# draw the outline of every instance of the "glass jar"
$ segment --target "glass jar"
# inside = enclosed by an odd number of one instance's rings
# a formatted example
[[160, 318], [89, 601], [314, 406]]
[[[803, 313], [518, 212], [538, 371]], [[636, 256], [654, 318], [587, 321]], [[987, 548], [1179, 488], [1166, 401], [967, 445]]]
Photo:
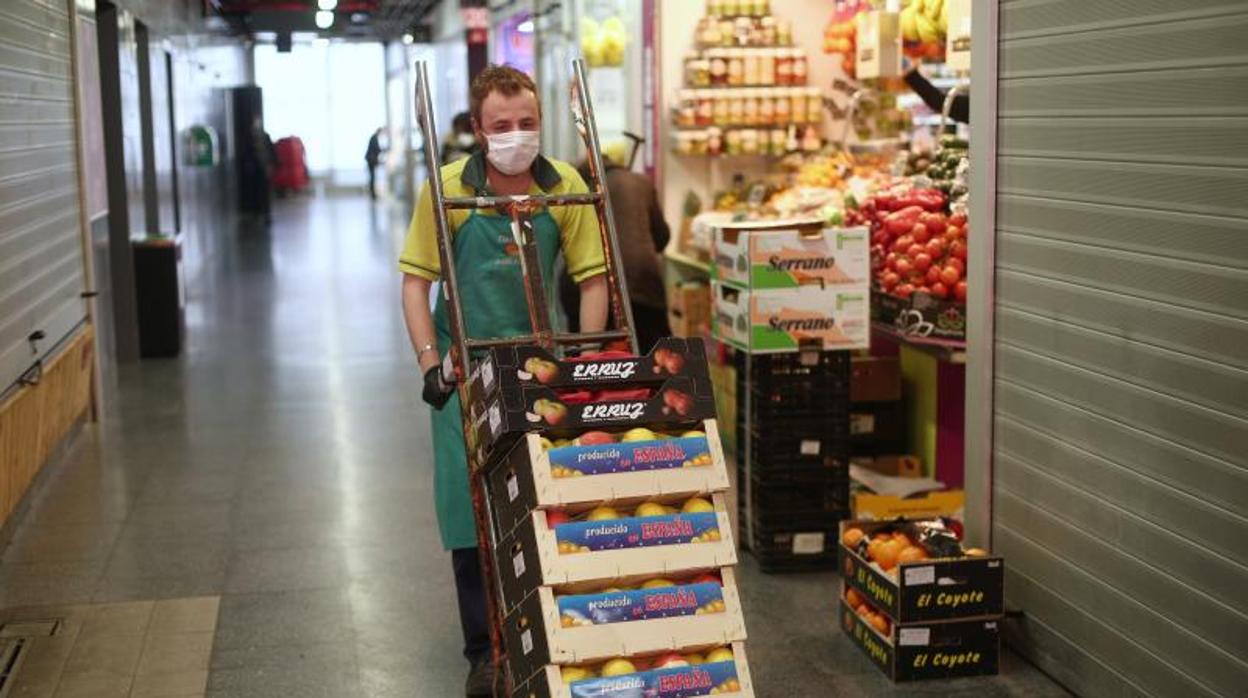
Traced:
[[707, 135], [706, 154], [710, 156], [718, 156], [722, 154], [723, 150], [723, 134], [722, 130], [716, 127], [707, 128]]
[[720, 4], [721, 8], [718, 16], [734, 16], [739, 14], [740, 12], [739, 0], [721, 0]]
[[780, 49], [776, 51], [775, 70], [775, 77], [774, 84], [782, 86], [788, 86], [792, 84], [793, 57], [791, 51], [786, 49]]
[[708, 140], [709, 140], [707, 131], [693, 131], [691, 141], [691, 155], [707, 155]]
[[770, 125], [775, 124], [775, 104], [772, 91], [762, 91], [759, 96], [758, 121], [759, 125]]
[[691, 155], [693, 146], [692, 132], [686, 131], [675, 133], [676, 141], [675, 149], [677, 154], [684, 155]]
[[739, 155], [741, 152], [741, 130], [728, 130], [725, 136], [724, 153], [731, 155]]
[[740, 86], [745, 83], [744, 76], [744, 56], [739, 52], [735, 52], [727, 58], [727, 84], [733, 86]]
[[745, 129], [741, 131], [741, 152], [748, 155], [757, 154], [759, 151], [759, 140], [758, 136], [759, 132], [753, 129]]
[[706, 0], [706, 8], [705, 12], [707, 16], [715, 17], [722, 13], [722, 8], [723, 4], [722, 0]]
[[742, 123], [752, 126], [756, 126], [760, 124], [759, 115], [759, 99], [758, 92], [754, 90], [748, 90], [743, 95], [743, 119]]
[[760, 55], [757, 51], [749, 51], [743, 56], [744, 74], [744, 84], [754, 86], [761, 84]]
[[759, 85], [775, 85], [775, 69], [776, 65], [775, 50], [768, 49], [759, 52]]
[[769, 149], [770, 154], [777, 156], [781, 156], [785, 154], [785, 146], [787, 138], [786, 131], [780, 127], [770, 130]]
[[792, 120], [796, 123], [806, 123], [808, 114], [807, 103], [804, 91], [800, 89], [792, 89], [788, 91], [787, 98], [790, 104], [790, 112]]
[[714, 111], [712, 123], [719, 126], [724, 126], [730, 123], [730, 107], [728, 98], [724, 90], [719, 90], [713, 95], [714, 105]]
[[779, 125], [787, 125], [792, 123], [791, 101], [788, 97], [787, 91], [781, 91], [776, 96], [774, 104], [774, 112], [773, 123]]
[[786, 152], [797, 152], [801, 146], [796, 126], [790, 125], [787, 130], [786, 136], [785, 149]]
[[812, 126], [808, 126], [805, 131], [802, 141], [802, 150], [809, 153], [818, 152], [822, 147], [822, 140], [818, 134], [818, 130]]
[[806, 86], [808, 78], [808, 61], [806, 55], [802, 50], [798, 49], [793, 51], [792, 76], [792, 85]]
[[712, 92], [707, 89], [698, 93], [696, 97], [697, 103], [695, 118], [695, 125], [699, 127], [704, 127], [712, 125], [714, 114], [714, 101]]
[[726, 58], [721, 51], [709, 53], [709, 64], [708, 69], [711, 85], [723, 85], [727, 83], [728, 75], [728, 63]]
[[707, 87], [711, 85], [710, 66], [710, 61], [704, 58], [700, 58], [693, 62], [694, 81], [691, 86], [700, 87]]
[[777, 29], [775, 17], [765, 16], [759, 22], [761, 45], [768, 46], [775, 46], [777, 42]]
[[686, 128], [690, 128], [697, 125], [697, 100], [692, 90], [681, 90], [676, 115], [676, 122], [679, 127]]
[[824, 102], [822, 93], [819, 88], [811, 87], [806, 90], [807, 100], [807, 121], [817, 125], [823, 123], [824, 113]]
[[793, 46], [792, 25], [790, 21], [786, 20], [776, 20], [777, 36], [777, 44], [781, 46]]
[[727, 48], [735, 45], [734, 24], [731, 19], [720, 19], [719, 26], [720, 39], [719, 46]]
[[728, 123], [732, 125], [741, 125], [745, 123], [744, 108], [744, 95], [739, 91], [731, 93], [728, 99], [729, 107], [729, 112]]
[[752, 27], [752, 20], [747, 17], [739, 17], [734, 20], [733, 29], [734, 46], [745, 46], [749, 44], [749, 40]]

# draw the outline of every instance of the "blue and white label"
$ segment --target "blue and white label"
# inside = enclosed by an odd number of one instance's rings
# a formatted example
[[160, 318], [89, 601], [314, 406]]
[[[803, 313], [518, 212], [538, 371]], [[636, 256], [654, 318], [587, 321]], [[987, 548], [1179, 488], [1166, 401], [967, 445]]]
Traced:
[[562, 627], [569, 628], [724, 612], [723, 587], [717, 583], [709, 581], [694, 584], [578, 595], [561, 596], [557, 601]]

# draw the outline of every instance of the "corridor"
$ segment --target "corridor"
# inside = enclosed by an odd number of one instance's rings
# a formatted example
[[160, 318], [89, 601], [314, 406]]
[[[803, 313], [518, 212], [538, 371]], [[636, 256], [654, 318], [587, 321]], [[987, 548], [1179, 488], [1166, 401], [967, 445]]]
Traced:
[[[60, 633], [37, 640], [10, 696], [420, 696], [461, 696], [465, 672], [449, 557], [439, 546], [432, 501], [427, 409], [419, 400], [420, 381], [401, 322], [394, 257], [406, 221], [359, 195], [278, 200], [271, 230], [243, 227], [230, 231], [188, 286], [188, 351], [177, 361], [146, 361], [123, 368], [104, 422], [89, 426], [39, 483], [0, 558], [0, 605], [6, 618], [61, 619]], [[741, 571], [753, 674], [760, 696], [903, 694], [838, 633], [831, 632], [838, 581], [834, 575], [766, 576], [744, 552]], [[928, 683], [917, 690], [936, 695], [1064, 695], [1027, 664], [1008, 654], [1000, 678]], [[144, 669], [161, 660], [169, 664], [162, 684]]]

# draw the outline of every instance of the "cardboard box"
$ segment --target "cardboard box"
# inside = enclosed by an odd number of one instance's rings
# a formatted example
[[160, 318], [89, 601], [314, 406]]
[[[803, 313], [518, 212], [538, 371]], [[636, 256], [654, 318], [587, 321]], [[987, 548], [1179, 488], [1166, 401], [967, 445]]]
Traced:
[[487, 489], [500, 538], [509, 533], [536, 509], [559, 508], [586, 503], [599, 503], [632, 507], [641, 502], [656, 497], [686, 497], [724, 491], [729, 483], [716, 420], [706, 420], [700, 426], [705, 436], [544, 449], [541, 435], [530, 432], [513, 446], [506, 458], [491, 467], [487, 474]]
[[882, 634], [851, 609], [842, 594], [839, 610], [841, 630], [892, 680], [900, 681], [993, 675], [999, 673], [1000, 643], [1000, 620], [996, 618], [982, 618], [948, 622], [892, 625], [889, 636]]
[[678, 337], [700, 337], [709, 327], [711, 311], [710, 288], [708, 284], [703, 282], [682, 282], [673, 287], [669, 304], [669, 323], [674, 334]]
[[946, 66], [949, 70], [960, 71], [969, 71], [971, 67], [971, 34], [972, 0], [946, 0], [946, 18], [947, 22], [946, 47]]
[[[1003, 614], [1004, 559], [998, 556], [973, 557], [926, 560], [898, 565], [895, 576], [884, 573], [855, 551], [841, 544], [842, 576], [846, 584], [853, 588], [895, 624], [946, 620], [958, 618], [995, 617]], [[889, 523], [856, 520], [842, 522], [839, 529], [842, 535], [847, 528], [858, 527], [869, 536]]]
[[852, 509], [854, 518], [862, 520], [889, 521], [900, 518], [913, 520], [946, 517], [962, 520], [964, 515], [965, 495], [963, 490], [931, 491], [911, 497], [901, 497], [863, 492], [852, 495]]
[[852, 360], [851, 369], [850, 398], [851, 402], [889, 402], [903, 399], [900, 361], [898, 357], [854, 356]]
[[[914, 455], [883, 455], [875, 456], [851, 457], [851, 464], [866, 468], [878, 473], [894, 477], [903, 477], [916, 478], [923, 477], [923, 464], [921, 459]], [[863, 517], [855, 516], [855, 518], [875, 518], [873, 517]]]
[[902, 51], [899, 13], [878, 10], [857, 14], [856, 55], [856, 75], [859, 80], [864, 79], [901, 76]]
[[936, 299], [925, 293], [916, 293], [906, 300], [877, 290], [871, 292], [871, 320], [890, 326], [903, 335], [924, 338], [960, 341], [966, 340], [966, 307], [964, 303]]
[[715, 306], [712, 332], [717, 339], [750, 353], [775, 353], [796, 352], [807, 347], [828, 351], [869, 348], [869, 293], [866, 286], [856, 289], [833, 289], [821, 290], [814, 287], [757, 293], [740, 290], [720, 284], [713, 284]]
[[479, 414], [482, 406], [501, 394], [512, 400], [525, 388], [544, 387], [559, 389], [595, 389], [625, 386], [634, 387], [660, 384], [674, 376], [685, 376], [704, 380], [707, 376], [706, 348], [700, 339], [665, 338], [658, 341], [648, 355], [624, 358], [617, 356], [589, 360], [561, 359], [538, 345], [513, 345], [490, 348], [474, 367], [468, 381], [468, 400], [470, 413]]
[[621, 399], [581, 403], [565, 402], [554, 389], [544, 386], [525, 386], [496, 392], [488, 401], [476, 403], [475, 409], [470, 409], [466, 432], [470, 465], [475, 469], [490, 466], [492, 458], [503, 456], [518, 439], [530, 431], [539, 431], [550, 438], [573, 437], [583, 432], [597, 429], [612, 430], [646, 426], [660, 430], [694, 428], [703, 421], [715, 417], [714, 396], [704, 370], [696, 378], [684, 375], [667, 378], [662, 384], [647, 386], [653, 390], [653, 396], [642, 399]]
[[720, 570], [723, 584], [713, 581], [695, 582], [696, 577], [678, 582], [677, 586], [649, 589], [624, 590], [576, 595], [558, 595], [549, 587], [538, 588], [507, 616], [504, 631], [509, 666], [514, 683], [521, 683], [548, 664], [563, 665], [593, 663], [621, 656], [632, 656], [697, 647], [720, 646], [746, 639], [746, 629], [732, 568]]
[[574, 592], [615, 580], [631, 579], [638, 582], [654, 577], [685, 571], [714, 569], [736, 564], [736, 548], [723, 496], [716, 494], [712, 496], [715, 512], [637, 518], [633, 517], [593, 522], [576, 522], [549, 527], [544, 510], [536, 510], [497, 545], [505, 613], [509, 612], [538, 587], [560, 585]]
[[641, 672], [607, 679], [591, 679], [564, 684], [558, 666], [548, 664], [512, 692], [512, 698], [636, 698], [640, 696], [653, 696], [657, 698], [684, 698], [698, 696], [713, 695], [723, 698], [753, 698], [754, 694], [744, 643], [732, 643], [734, 661]]
[[716, 227], [714, 237], [712, 279], [725, 285], [751, 291], [793, 289], [811, 286], [823, 289], [836, 288], [855, 288], [870, 282], [869, 230], [865, 227], [845, 228], [825, 227], [821, 220], [808, 221], [770, 221], [731, 223]]

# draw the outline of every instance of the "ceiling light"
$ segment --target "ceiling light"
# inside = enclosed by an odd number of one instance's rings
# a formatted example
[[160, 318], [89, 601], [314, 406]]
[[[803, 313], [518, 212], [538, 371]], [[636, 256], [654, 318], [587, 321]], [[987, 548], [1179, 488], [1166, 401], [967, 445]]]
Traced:
[[325, 10], [316, 12], [315, 19], [316, 26], [320, 29], [328, 29], [333, 25], [334, 19], [334, 13], [330, 11], [323, 11]]
[[323, 11], [331, 11], [336, 9], [338, 3], [337, 0], [318, 0], [318, 8]]
[[521, 33], [533, 33], [535, 27], [532, 19], [528, 19], [520, 23], [517, 27], [517, 31]]
[[405, 33], [402, 38], [403, 44], [410, 45], [414, 43], [414, 36], [410, 33]]

